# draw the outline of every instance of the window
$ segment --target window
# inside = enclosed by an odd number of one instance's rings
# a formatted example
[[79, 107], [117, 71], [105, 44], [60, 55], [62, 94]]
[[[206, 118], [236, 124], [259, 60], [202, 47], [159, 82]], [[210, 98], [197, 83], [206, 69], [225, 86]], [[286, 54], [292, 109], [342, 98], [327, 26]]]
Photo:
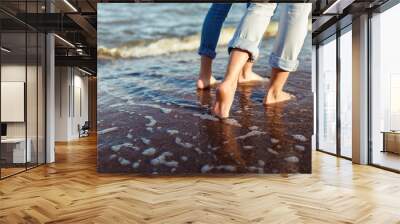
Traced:
[[345, 32], [340, 36], [340, 123], [340, 154], [345, 157], [352, 158], [352, 37], [351, 26], [350, 29], [349, 31]]
[[371, 109], [370, 113], [371, 125], [371, 139], [372, 141], [371, 158], [373, 164], [397, 170], [400, 170], [400, 76], [400, 69], [398, 57], [398, 52], [400, 52], [400, 45], [398, 42], [400, 39], [400, 34], [396, 28], [400, 19], [400, 5], [397, 5], [379, 14], [374, 15], [371, 19], [372, 38], [371, 57], [372, 62], [371, 81]]
[[318, 125], [318, 149], [324, 151], [332, 153], [336, 153], [336, 135], [336, 90], [336, 78], [337, 74], [336, 69], [336, 40], [334, 39], [324, 44], [319, 46], [318, 51]]

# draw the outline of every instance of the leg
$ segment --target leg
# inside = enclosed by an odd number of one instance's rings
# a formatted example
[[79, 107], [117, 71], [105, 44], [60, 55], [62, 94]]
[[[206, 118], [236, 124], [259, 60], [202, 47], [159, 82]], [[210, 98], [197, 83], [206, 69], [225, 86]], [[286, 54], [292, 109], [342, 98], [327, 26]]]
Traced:
[[239, 75], [238, 83], [240, 84], [256, 82], [263, 82], [268, 81], [268, 78], [265, 78], [257, 74], [252, 70], [254, 63], [255, 62], [247, 62], [243, 68], [240, 77]]
[[272, 68], [272, 74], [270, 82], [270, 85], [266, 96], [264, 99], [264, 104], [271, 104], [286, 101], [294, 98], [294, 96], [288, 93], [283, 91], [283, 88], [289, 75], [289, 72], [283, 70], [278, 68]]
[[297, 3], [293, 4], [285, 4], [281, 15], [278, 33], [275, 43], [274, 48], [269, 61], [272, 68], [272, 76], [270, 82], [270, 86], [264, 99], [264, 104], [270, 104], [277, 103], [289, 100], [293, 98], [293, 96], [283, 91], [283, 88], [289, 75], [289, 72], [295, 71], [298, 66], [298, 62], [297, 58], [302, 48], [308, 29], [308, 17], [311, 10], [311, 4], [307, 3]]
[[198, 52], [201, 57], [201, 62], [199, 76], [197, 83], [197, 88], [202, 89], [207, 88], [216, 83], [215, 77], [212, 77], [212, 61], [216, 55], [215, 51], [220, 34], [222, 26], [229, 11], [231, 7], [231, 4], [214, 3], [210, 8], [207, 14], [203, 23], [202, 31], [201, 36], [201, 42], [200, 47]]
[[235, 92], [237, 87], [238, 79], [240, 73], [243, 67], [249, 59], [249, 54], [246, 52], [237, 49], [233, 49], [231, 53], [229, 64], [226, 72], [224, 81], [220, 85], [217, 90], [216, 102], [213, 107], [213, 114], [221, 118], [225, 118], [229, 117], [229, 113], [231, 106], [233, 102]]
[[201, 62], [199, 76], [197, 82], [197, 88], [200, 89], [206, 89], [213, 85], [217, 83], [217, 81], [212, 75], [212, 59], [206, 56], [201, 56]]
[[255, 4], [250, 4], [247, 11], [245, 15], [242, 19], [229, 45], [229, 49], [237, 48], [245, 50], [251, 53], [251, 60], [244, 67], [239, 78], [239, 83], [243, 83], [255, 81], [266, 81], [266, 80], [252, 71], [254, 61], [258, 56], [259, 52], [258, 48], [263, 37], [263, 35], [268, 25], [276, 7], [275, 3], [259, 3]]
[[258, 54], [258, 47], [266, 28], [275, 9], [276, 4], [268, 3], [266, 4], [251, 4], [236, 30], [234, 36], [229, 45], [229, 49], [231, 54], [224, 80], [218, 88], [217, 91], [217, 99], [213, 109], [213, 113], [220, 118], [225, 118], [229, 116], [229, 112], [233, 101], [239, 77], [245, 65], [250, 59], [254, 60]]

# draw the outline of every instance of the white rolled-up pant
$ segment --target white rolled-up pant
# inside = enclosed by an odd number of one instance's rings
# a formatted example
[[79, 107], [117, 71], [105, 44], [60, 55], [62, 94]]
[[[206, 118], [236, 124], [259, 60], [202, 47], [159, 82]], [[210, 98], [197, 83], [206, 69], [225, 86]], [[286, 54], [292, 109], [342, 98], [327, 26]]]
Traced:
[[[297, 58], [301, 50], [308, 31], [308, 18], [312, 8], [311, 3], [282, 3], [282, 10], [280, 16], [278, 32], [274, 44], [273, 50], [270, 55], [269, 62], [272, 68], [280, 68], [280, 69], [291, 72], [296, 70], [299, 63]], [[257, 60], [259, 53], [259, 47], [265, 31], [273, 15], [277, 5], [276, 3], [252, 3], [248, 8], [245, 14], [242, 18], [229, 45], [229, 51], [235, 48], [243, 50], [250, 54], [250, 60]]]

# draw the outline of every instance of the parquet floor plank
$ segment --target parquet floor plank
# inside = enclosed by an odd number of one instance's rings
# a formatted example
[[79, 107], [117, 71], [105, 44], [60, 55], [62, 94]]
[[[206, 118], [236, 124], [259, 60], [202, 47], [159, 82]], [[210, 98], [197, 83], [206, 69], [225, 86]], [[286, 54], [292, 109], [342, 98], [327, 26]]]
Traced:
[[127, 174], [101, 174], [96, 172], [96, 138], [92, 136], [75, 142], [56, 144], [56, 163], [39, 167], [7, 179], [0, 181], [0, 223], [119, 223], [214, 223], [370, 223], [400, 223], [400, 175], [372, 167], [352, 164], [351, 162], [318, 152], [313, 152], [313, 175], [244, 175], [210, 176], [150, 177]]

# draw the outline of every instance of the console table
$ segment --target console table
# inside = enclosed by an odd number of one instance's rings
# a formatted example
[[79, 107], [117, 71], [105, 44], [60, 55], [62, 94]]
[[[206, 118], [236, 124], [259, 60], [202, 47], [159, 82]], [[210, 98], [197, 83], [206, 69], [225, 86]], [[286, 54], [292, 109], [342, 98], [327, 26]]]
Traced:
[[400, 154], [400, 131], [385, 131], [380, 133], [384, 134], [383, 135], [383, 151], [381, 152], [390, 152], [398, 154]]
[[[24, 139], [26, 138], [7, 138], [5, 139], [1, 139], [2, 150], [2, 154], [1, 152], [3, 159], [3, 154], [9, 154], [8, 152], [13, 155], [12, 156], [12, 161], [10, 161], [11, 159], [11, 154], [9, 159], [6, 158], [6, 161], [10, 163], [16, 163], [14, 164], [22, 163], [31, 162], [31, 145], [32, 143], [30, 138]], [[27, 145], [26, 150], [25, 152], [25, 145]]]

